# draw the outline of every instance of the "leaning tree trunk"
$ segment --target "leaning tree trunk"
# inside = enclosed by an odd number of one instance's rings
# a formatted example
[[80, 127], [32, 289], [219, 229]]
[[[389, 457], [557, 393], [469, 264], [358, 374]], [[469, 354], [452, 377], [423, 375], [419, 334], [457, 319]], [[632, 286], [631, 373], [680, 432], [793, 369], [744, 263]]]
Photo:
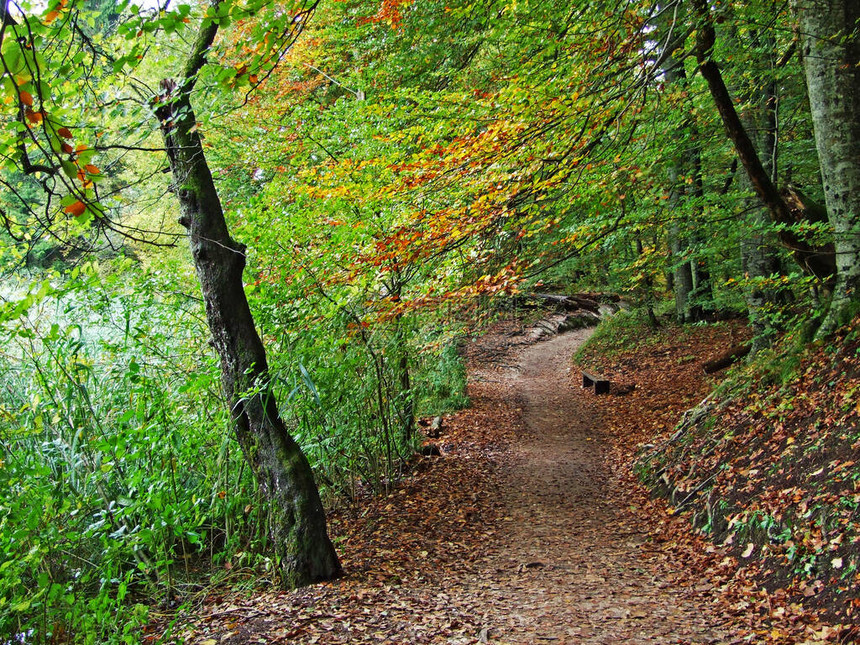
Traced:
[[860, 4], [855, 0], [795, 0], [794, 7], [800, 23], [805, 74], [828, 216], [834, 230], [837, 276], [829, 312], [819, 331], [819, 336], [824, 336], [846, 322], [857, 309], [860, 283], [860, 36]]
[[815, 247], [791, 229], [798, 221], [762, 163], [754, 144], [736, 111], [734, 101], [723, 79], [721, 70], [712, 56], [716, 38], [713, 15], [709, 3], [705, 0], [690, 0], [699, 18], [696, 31], [695, 52], [700, 71], [707, 84], [728, 136], [748, 177], [753, 189], [769, 212], [773, 221], [784, 226], [779, 233], [779, 239], [789, 249], [797, 262], [807, 272], [829, 285], [836, 270], [834, 259], [828, 247]]
[[187, 229], [193, 260], [201, 287], [213, 344], [220, 358], [223, 390], [229, 402], [238, 442], [256, 477], [258, 485], [269, 504], [271, 538], [278, 556], [285, 585], [295, 587], [334, 577], [340, 572], [339, 562], [327, 533], [325, 515], [309, 463], [299, 447], [289, 434], [279, 414], [271, 386], [264, 347], [257, 332], [243, 288], [242, 275], [245, 264], [245, 248], [230, 237], [222, 208], [195, 124], [190, 95], [197, 74], [217, 30], [215, 24], [202, 28], [180, 82], [162, 81], [162, 92], [156, 99], [156, 108], [173, 178], [173, 189], [180, 203], [180, 223]]

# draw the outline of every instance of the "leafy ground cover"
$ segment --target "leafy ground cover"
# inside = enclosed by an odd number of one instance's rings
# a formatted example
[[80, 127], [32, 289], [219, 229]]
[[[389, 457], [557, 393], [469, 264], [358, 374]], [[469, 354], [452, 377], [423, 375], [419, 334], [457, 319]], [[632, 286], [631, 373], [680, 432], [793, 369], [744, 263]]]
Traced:
[[[731, 563], [729, 590], [736, 594], [738, 610], [765, 612], [774, 621], [799, 624], [816, 615], [837, 625], [842, 640], [860, 636], [856, 626], [860, 600], [860, 557], [860, 512], [860, 430], [857, 392], [860, 388], [860, 348], [855, 325], [832, 340], [798, 352], [790, 340], [741, 369], [688, 421], [672, 433], [663, 433], [662, 444], [639, 462], [645, 478], [670, 498], [670, 511], [684, 516], [713, 538], [715, 553]], [[768, 607], [744, 600], [743, 596], [764, 598]]]
[[[638, 450], [637, 469], [652, 490], [667, 498], [642, 503], [661, 519], [652, 535], [656, 544], [677, 553], [719, 592], [721, 607], [743, 625], [750, 642], [854, 642], [857, 638], [858, 578], [857, 574], [858, 440], [857, 423], [858, 341], [851, 330], [828, 344], [816, 346], [800, 354], [786, 342], [784, 349], [763, 355], [752, 365], [737, 367], [721, 385], [701, 371], [703, 362], [746, 338], [747, 331], [737, 322], [725, 322], [706, 328], [679, 329], [668, 324], [658, 331], [619, 321], [607, 327], [577, 358], [581, 366], [603, 361], [603, 370], [619, 383], [637, 387], [625, 397], [594, 398], [616, 446], [613, 457], [619, 472], [630, 473]], [[624, 324], [625, 331], [615, 337], [611, 328]], [[690, 410], [680, 425], [675, 425], [684, 410]], [[702, 401], [715, 385], [717, 392]]]

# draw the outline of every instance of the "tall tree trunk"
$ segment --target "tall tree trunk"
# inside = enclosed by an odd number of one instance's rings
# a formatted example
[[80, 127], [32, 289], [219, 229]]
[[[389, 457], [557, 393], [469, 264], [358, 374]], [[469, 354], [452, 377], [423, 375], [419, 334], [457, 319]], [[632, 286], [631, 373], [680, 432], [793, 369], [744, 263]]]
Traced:
[[[682, 225], [677, 221], [670, 226], [670, 248], [673, 258], [673, 281], [675, 301], [675, 316], [679, 323], [692, 322], [691, 309], [691, 300], [694, 289], [694, 282], [692, 266], [692, 260], [686, 257], [689, 244], [687, 233], [682, 230]], [[670, 187], [668, 206], [673, 213], [680, 213], [684, 207], [685, 196], [687, 192], [683, 177], [687, 169], [685, 163], [688, 156], [685, 152], [669, 161], [668, 176]], [[664, 74], [668, 85], [683, 83], [686, 79], [683, 63], [674, 54], [667, 58], [664, 68]]]
[[[415, 408], [408, 362], [408, 354], [404, 346], [402, 347], [399, 362], [399, 370], [400, 396], [404, 398], [400, 411], [402, 432], [404, 440], [408, 442], [412, 440], [415, 423]], [[399, 342], [406, 342], [402, 338]]]
[[[400, 423], [402, 437], [408, 444], [412, 439], [415, 426], [415, 403], [409, 368], [409, 352], [406, 335], [403, 328], [403, 315], [399, 313], [395, 316], [394, 327], [394, 338], [398, 376], [398, 406], [397, 411]], [[398, 283], [397, 298], [400, 299], [400, 287]]]
[[[692, 294], [693, 300], [690, 310], [690, 318], [693, 322], [704, 320], [706, 316], [706, 311], [713, 308], [713, 286], [706, 257], [692, 258], [691, 265], [694, 289]], [[698, 128], [693, 115], [692, 103], [690, 103], [691, 110], [689, 119], [691, 138], [691, 146], [687, 153], [687, 163], [693, 182], [688, 188], [688, 195], [694, 199], [693, 211], [700, 219], [703, 213], [704, 187], [702, 173], [702, 150]], [[701, 235], [696, 231], [693, 235], [693, 241], [696, 246], [702, 243]]]
[[690, 310], [690, 317], [692, 321], [700, 321], [705, 320], [708, 310], [713, 308], [713, 286], [710, 272], [707, 262], [703, 259], [698, 259], [692, 263], [692, 270], [694, 287], [693, 296], [693, 303]]
[[[690, 301], [694, 288], [692, 264], [688, 258], [684, 258], [687, 252], [687, 243], [681, 232], [679, 224], [673, 224], [670, 228], [670, 249], [675, 263], [672, 274], [672, 284], [675, 301], [675, 316], [677, 321], [682, 324], [690, 321]], [[674, 207], [675, 195], [671, 194], [669, 204], [670, 209]]]
[[857, 309], [860, 283], [860, 35], [860, 4], [855, 0], [795, 0], [794, 9], [799, 19], [806, 81], [824, 189], [828, 217], [834, 231], [837, 275], [829, 311], [818, 335], [824, 336], [846, 322]]
[[203, 26], [179, 82], [163, 81], [156, 109], [173, 179], [172, 187], [180, 203], [180, 223], [187, 229], [192, 256], [202, 291], [213, 345], [220, 358], [223, 389], [230, 405], [237, 439], [256, 477], [259, 488], [269, 502], [270, 533], [280, 564], [284, 583], [288, 586], [299, 586], [334, 577], [340, 572], [339, 562], [327, 533], [325, 515], [309, 463], [299, 447], [289, 434], [279, 414], [271, 386], [264, 347], [257, 332], [243, 288], [242, 275], [245, 264], [245, 248], [230, 237], [221, 204], [203, 150], [190, 100], [194, 82], [217, 30], [217, 24]]
[[[653, 280], [646, 265], [643, 269], [645, 275], [643, 301], [649, 321], [650, 327], [657, 329], [660, 325], [654, 311], [654, 297]], [[644, 254], [644, 249], [641, 237], [641, 232], [637, 231], [635, 241], [636, 253], [641, 258]]]
[[[682, 260], [695, 238], [677, 222], [670, 227], [670, 249], [674, 258], [674, 289], [676, 317], [680, 323], [695, 322], [703, 318], [702, 297], [712, 299], [706, 272], [695, 257]], [[701, 150], [695, 118], [692, 109], [683, 116], [682, 127], [691, 134], [685, 140], [688, 147], [680, 151], [669, 162], [668, 176], [670, 187], [668, 207], [675, 213], [689, 212], [690, 208], [699, 213], [702, 194], [701, 169]], [[674, 47], [673, 41], [668, 36], [676, 27], [673, 16], [668, 12], [661, 12], [657, 27], [667, 39], [662, 67], [667, 86], [676, 85], [687, 92], [687, 76], [684, 64], [684, 58]], [[691, 200], [699, 200], [698, 204], [690, 206]], [[692, 218], [688, 216], [683, 219], [688, 222]], [[697, 289], [697, 283], [706, 288]]]
[[[759, 351], [769, 346], [775, 329], [769, 312], [777, 303], [778, 297], [774, 290], [766, 286], [766, 279], [779, 271], [775, 252], [765, 232], [768, 226], [767, 212], [755, 196], [747, 175], [741, 175], [738, 184], [748, 189], [750, 196], [745, 201], [745, 210], [751, 213], [748, 221], [749, 233], [741, 242], [741, 255], [743, 271], [751, 283], [746, 290], [745, 297], [747, 304], [749, 320], [754, 332], [750, 353], [752, 357]], [[739, 115], [746, 130], [754, 134], [753, 141], [764, 170], [773, 183], [777, 184], [777, 90], [773, 75], [775, 71], [772, 60], [769, 69], [752, 73], [748, 87], [744, 93], [748, 108]], [[772, 38], [766, 38], [767, 55], [773, 57], [775, 53], [775, 43]], [[758, 35], [753, 34], [753, 43], [760, 44]]]

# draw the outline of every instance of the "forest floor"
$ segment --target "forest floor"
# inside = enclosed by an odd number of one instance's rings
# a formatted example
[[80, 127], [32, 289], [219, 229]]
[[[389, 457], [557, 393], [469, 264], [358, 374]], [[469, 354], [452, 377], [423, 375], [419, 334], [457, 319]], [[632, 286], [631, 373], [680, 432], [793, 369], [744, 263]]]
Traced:
[[[629, 464], [639, 427], [671, 423], [711, 387], [689, 356], [718, 352], [732, 343], [733, 330], [702, 331], [670, 348], [652, 347], [648, 359], [635, 366], [636, 391], [599, 396], [580, 388], [570, 358], [591, 330], [571, 332], [538, 342], [516, 323], [508, 322], [464, 348], [470, 364], [470, 408], [445, 418], [438, 457], [419, 457], [413, 471], [387, 495], [374, 497], [332, 515], [329, 524], [346, 573], [342, 579], [292, 592], [227, 590], [209, 593], [173, 624], [171, 641], [209, 645], [259, 643], [706, 643], [821, 642], [812, 627], [795, 630], [807, 634], [798, 640], [763, 622], [755, 604], [720, 592], [720, 568], [701, 559], [711, 549], [662, 503], [651, 500], [630, 474]], [[162, 630], [155, 629], [146, 636], [153, 643]]]

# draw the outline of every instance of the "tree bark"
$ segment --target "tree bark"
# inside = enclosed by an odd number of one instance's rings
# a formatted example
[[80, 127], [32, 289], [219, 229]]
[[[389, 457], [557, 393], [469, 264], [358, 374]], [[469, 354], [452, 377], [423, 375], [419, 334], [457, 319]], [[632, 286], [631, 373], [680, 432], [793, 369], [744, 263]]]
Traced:
[[246, 260], [244, 247], [230, 237], [223, 211], [203, 149], [190, 99], [195, 79], [217, 31], [217, 24], [202, 27], [180, 81], [162, 81], [160, 94], [156, 99], [156, 109], [173, 179], [172, 189], [179, 201], [181, 216], [179, 221], [187, 230], [193, 260], [202, 291], [213, 345], [220, 358], [223, 389], [230, 405], [237, 439], [264, 495], [270, 502], [270, 535], [279, 558], [284, 585], [294, 587], [332, 578], [340, 573], [340, 564], [327, 533], [325, 515], [309, 462], [289, 433], [280, 417], [271, 386], [264, 347], [257, 332], [243, 288], [242, 275]]
[[800, 26], [805, 75], [829, 221], [834, 231], [837, 275], [829, 311], [819, 330], [819, 337], [824, 336], [848, 321], [857, 310], [860, 284], [860, 36], [860, 4], [855, 0], [795, 0], [793, 4]]
[[[687, 244], [681, 233], [679, 225], [673, 224], [670, 229], [670, 248], [675, 264], [672, 275], [672, 280], [675, 302], [675, 316], [677, 321], [682, 324], [692, 322], [690, 314], [690, 301], [694, 288], [692, 268], [690, 259], [678, 260], [686, 254]], [[670, 208], [674, 208], [674, 203], [676, 196], [673, 190], [669, 204]], [[670, 176], [674, 174], [674, 170], [670, 170]]]
[[[397, 395], [399, 401], [397, 411], [399, 418], [403, 440], [408, 443], [413, 439], [415, 424], [415, 399], [409, 369], [409, 353], [406, 335], [403, 328], [404, 324], [403, 315], [399, 313], [395, 316], [394, 325], [394, 338], [399, 388]], [[398, 284], [396, 295], [400, 299], [400, 285]]]

